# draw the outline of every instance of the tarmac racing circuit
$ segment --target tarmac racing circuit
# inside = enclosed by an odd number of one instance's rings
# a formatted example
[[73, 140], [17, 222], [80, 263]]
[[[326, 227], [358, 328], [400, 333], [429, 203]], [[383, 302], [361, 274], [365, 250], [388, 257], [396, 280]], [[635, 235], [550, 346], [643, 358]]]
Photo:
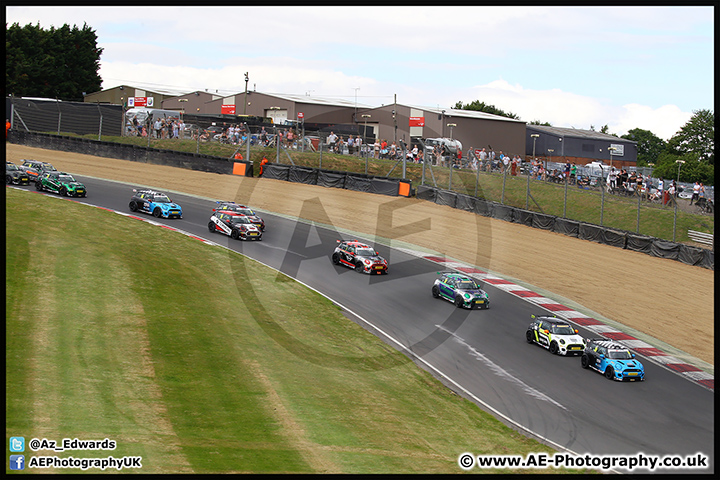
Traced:
[[[647, 374], [645, 382], [623, 383], [610, 381], [595, 371], [581, 369], [579, 358], [555, 356], [539, 346], [526, 343], [525, 333], [533, 314], [552, 314], [489, 283], [483, 284], [491, 299], [489, 310], [460, 310], [449, 302], [431, 297], [431, 287], [439, 271], [448, 269], [407, 251], [376, 244], [375, 248], [389, 261], [389, 275], [369, 276], [332, 263], [330, 257], [338, 239], [349, 237], [330, 226], [320, 226], [261, 211], [267, 227], [260, 242], [245, 242], [209, 232], [207, 224], [215, 202], [208, 199], [174, 193], [170, 197], [183, 207], [183, 219], [159, 219], [130, 211], [128, 204], [134, 185], [74, 175], [88, 187], [89, 196], [78, 201], [142, 218], [234, 250], [291, 276], [343, 306], [347, 316], [405, 354], [448, 386], [517, 430], [533, 435], [555, 448], [577, 454], [612, 455], [693, 455], [699, 452], [709, 457], [709, 470], [687, 470], [704, 474], [714, 472], [714, 392], [638, 354]], [[595, 333], [576, 324], [582, 337], [597, 337]], [[372, 244], [371, 237], [352, 237]], [[679, 474], [682, 470], [670, 469], [663, 472]], [[33, 185], [18, 188], [35, 191]]]

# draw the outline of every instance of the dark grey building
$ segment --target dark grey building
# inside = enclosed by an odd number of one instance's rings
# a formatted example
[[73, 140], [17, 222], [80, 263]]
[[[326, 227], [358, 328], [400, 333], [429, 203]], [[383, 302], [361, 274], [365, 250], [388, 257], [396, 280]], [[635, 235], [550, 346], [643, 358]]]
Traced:
[[589, 130], [535, 125], [526, 125], [525, 152], [527, 157], [537, 156], [545, 158], [549, 161], [565, 163], [572, 162], [582, 165], [595, 161], [623, 168], [636, 166], [637, 158], [637, 142], [620, 138], [616, 136]]

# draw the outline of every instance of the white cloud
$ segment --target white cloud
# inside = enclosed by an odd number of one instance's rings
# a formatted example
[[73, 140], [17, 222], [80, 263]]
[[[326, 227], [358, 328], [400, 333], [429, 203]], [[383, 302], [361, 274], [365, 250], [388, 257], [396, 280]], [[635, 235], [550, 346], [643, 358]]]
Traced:
[[[688, 111], [713, 107], [713, 7], [468, 7], [446, 6], [420, 7], [217, 7], [6, 7], [7, 23], [38, 24], [44, 28], [87, 24], [97, 32], [99, 46], [103, 48], [100, 73], [106, 89], [119, 84], [151, 84], [167, 90], [206, 90], [228, 95], [245, 90], [244, 72], [250, 72], [249, 88], [268, 93], [289, 93], [341, 98], [371, 105], [392, 104], [394, 94], [403, 104], [450, 107], [458, 101], [480, 100], [520, 116], [522, 120], [548, 122], [557, 126], [598, 129], [607, 124], [612, 133], [623, 134], [631, 128], [644, 128], [667, 140], [692, 116]], [[687, 71], [695, 72], [689, 81]]]

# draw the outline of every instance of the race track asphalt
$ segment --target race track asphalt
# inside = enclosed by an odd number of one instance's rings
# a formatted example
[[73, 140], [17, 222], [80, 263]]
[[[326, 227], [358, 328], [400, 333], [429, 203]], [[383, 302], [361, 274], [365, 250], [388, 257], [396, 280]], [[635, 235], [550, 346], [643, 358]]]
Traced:
[[[431, 287], [439, 269], [438, 264], [385, 245], [374, 245], [390, 262], [389, 275], [368, 276], [331, 263], [330, 256], [338, 239], [352, 237], [372, 243], [370, 239], [341, 232], [329, 225], [315, 225], [267, 212], [261, 212], [267, 226], [261, 242], [238, 241], [208, 231], [207, 224], [214, 202], [209, 199], [172, 193], [171, 198], [183, 207], [183, 219], [149, 219], [225, 246], [281, 271], [329, 297], [347, 310], [347, 316], [373, 332], [389, 344], [403, 351], [421, 367], [427, 369], [452, 389], [475, 402], [518, 430], [531, 432], [551, 445], [577, 453], [633, 455], [692, 455], [700, 452], [710, 457], [710, 469], [701, 473], [714, 472], [714, 392], [638, 355], [646, 369], [646, 382], [620, 383], [607, 380], [599, 373], [581, 368], [579, 358], [554, 356], [540, 346], [527, 344], [524, 337], [532, 314], [549, 314], [530, 303], [488, 284], [484, 286], [490, 297], [490, 310], [459, 310], [449, 302], [431, 297]], [[78, 201], [130, 214], [128, 204], [133, 188], [139, 186], [74, 175], [88, 187], [89, 197]], [[584, 337], [595, 336], [589, 330], [577, 327]], [[35, 190], [32, 184], [22, 189]], [[677, 474], [683, 470], [666, 470]], [[240, 292], [247, 297], [253, 292]]]

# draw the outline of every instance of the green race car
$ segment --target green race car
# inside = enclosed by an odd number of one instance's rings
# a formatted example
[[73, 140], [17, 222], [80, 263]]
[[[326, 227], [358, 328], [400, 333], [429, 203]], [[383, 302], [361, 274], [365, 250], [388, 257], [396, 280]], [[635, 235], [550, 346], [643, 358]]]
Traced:
[[82, 197], [86, 197], [87, 193], [85, 185], [75, 180], [71, 174], [57, 171], [49, 171], [41, 174], [36, 182], [36, 189], [39, 191], [48, 191], [65, 196]]

